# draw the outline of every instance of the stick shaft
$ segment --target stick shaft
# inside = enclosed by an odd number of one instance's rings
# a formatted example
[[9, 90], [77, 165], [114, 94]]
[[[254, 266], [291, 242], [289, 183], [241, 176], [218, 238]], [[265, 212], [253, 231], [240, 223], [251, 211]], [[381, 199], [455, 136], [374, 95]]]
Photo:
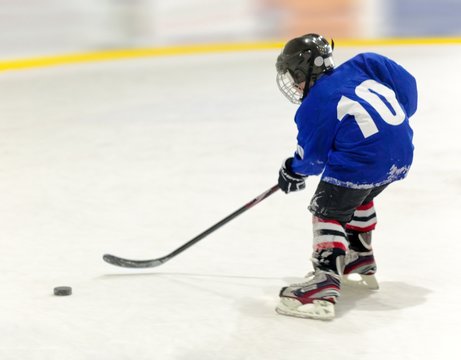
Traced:
[[169, 257], [173, 257], [180, 253], [204, 238], [213, 232], [237, 217], [238, 216], [260, 202], [275, 192], [279, 189], [279, 185], [275, 185], [269, 189], [255, 198], [220, 221], [198, 235], [168, 255]]
[[121, 258], [113, 255], [107, 254], [103, 256], [103, 260], [113, 265], [130, 268], [149, 268], [159, 266], [187, 249], [232, 220], [244, 212], [251, 208], [271, 195], [279, 189], [279, 185], [275, 185], [235, 211], [220, 221], [204, 231], [178, 248], [165, 256], [156, 259], [144, 260], [133, 260]]

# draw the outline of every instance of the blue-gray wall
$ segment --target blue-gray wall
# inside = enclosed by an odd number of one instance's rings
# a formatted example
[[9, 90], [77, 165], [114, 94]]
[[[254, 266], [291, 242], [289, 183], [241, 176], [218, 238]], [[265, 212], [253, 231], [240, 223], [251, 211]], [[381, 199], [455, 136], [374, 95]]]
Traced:
[[389, 36], [398, 36], [409, 37], [422, 36], [426, 37], [431, 36], [461, 36], [461, 0], [387, 0], [387, 32]]

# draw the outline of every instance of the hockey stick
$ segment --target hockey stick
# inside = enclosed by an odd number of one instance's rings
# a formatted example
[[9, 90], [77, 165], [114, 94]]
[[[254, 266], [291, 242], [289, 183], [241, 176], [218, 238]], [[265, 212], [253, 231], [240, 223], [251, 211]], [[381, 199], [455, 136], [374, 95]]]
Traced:
[[147, 260], [132, 260], [118, 257], [113, 255], [107, 254], [103, 255], [103, 260], [110, 264], [117, 266], [128, 268], [150, 268], [158, 266], [166, 262], [182, 252], [221, 227], [255, 205], [268, 197], [279, 189], [279, 185], [275, 185], [269, 189], [217, 223], [201, 233], [183, 245], [167, 255], [159, 258]]

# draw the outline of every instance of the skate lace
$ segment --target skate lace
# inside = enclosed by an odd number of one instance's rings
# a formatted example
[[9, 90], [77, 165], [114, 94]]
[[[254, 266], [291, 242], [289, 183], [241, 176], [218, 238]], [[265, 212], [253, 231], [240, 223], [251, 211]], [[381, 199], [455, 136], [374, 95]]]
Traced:
[[360, 253], [354, 250], [350, 249], [349, 250], [345, 256], [345, 263], [346, 265], [360, 258], [361, 257], [371, 255], [373, 254], [373, 251], [364, 252], [360, 252]]
[[359, 258], [359, 254], [353, 250], [350, 250], [346, 253], [345, 258], [345, 263], [346, 265], [354, 261]]
[[315, 279], [316, 273], [315, 271], [310, 271], [304, 276], [304, 280], [302, 281], [290, 284], [291, 287], [302, 287], [311, 282]]
[[303, 287], [314, 282], [315, 282], [317, 276], [321, 274], [319, 273], [323, 273], [334, 277], [338, 277], [338, 275], [334, 273], [327, 272], [322, 270], [315, 270], [307, 273], [304, 278], [305, 279], [304, 281], [292, 284], [289, 286], [294, 286]]

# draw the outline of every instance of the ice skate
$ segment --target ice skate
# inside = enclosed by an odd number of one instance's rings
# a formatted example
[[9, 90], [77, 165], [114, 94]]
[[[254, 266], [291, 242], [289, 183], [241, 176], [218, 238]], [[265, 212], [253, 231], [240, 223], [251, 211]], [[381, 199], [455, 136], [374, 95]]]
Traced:
[[345, 266], [342, 279], [342, 284], [350, 286], [366, 288], [373, 290], [379, 289], [379, 285], [375, 276], [377, 268], [372, 251], [364, 252], [356, 252], [355, 250], [349, 249], [345, 259]]
[[[342, 283], [346, 285], [351, 286], [370, 289], [371, 290], [376, 290], [380, 287], [375, 276], [377, 268], [371, 244], [372, 236], [372, 231], [360, 232], [349, 230], [348, 231], [349, 248], [345, 258], [345, 265], [343, 273]], [[368, 211], [374, 211], [372, 207]]]
[[322, 320], [330, 320], [334, 318], [335, 314], [335, 304], [337, 299], [340, 295], [340, 278], [337, 274], [318, 269], [308, 274], [305, 282], [290, 285], [281, 289], [280, 294], [280, 301], [276, 308], [276, 312], [280, 314], [285, 315], [303, 318], [308, 318]]

